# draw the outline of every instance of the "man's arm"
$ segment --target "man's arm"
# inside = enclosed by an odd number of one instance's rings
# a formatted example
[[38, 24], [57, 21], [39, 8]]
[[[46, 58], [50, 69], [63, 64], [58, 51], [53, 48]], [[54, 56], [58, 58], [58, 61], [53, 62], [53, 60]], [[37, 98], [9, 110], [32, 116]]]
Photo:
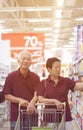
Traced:
[[9, 101], [14, 103], [18, 103], [22, 106], [27, 107], [27, 105], [30, 103], [26, 100], [18, 97], [16, 97], [10, 94], [5, 94], [5, 99]]
[[35, 103], [38, 101], [37, 92], [34, 92], [34, 95], [32, 99], [28, 105], [27, 108], [27, 112], [31, 114], [35, 111], [36, 111]]

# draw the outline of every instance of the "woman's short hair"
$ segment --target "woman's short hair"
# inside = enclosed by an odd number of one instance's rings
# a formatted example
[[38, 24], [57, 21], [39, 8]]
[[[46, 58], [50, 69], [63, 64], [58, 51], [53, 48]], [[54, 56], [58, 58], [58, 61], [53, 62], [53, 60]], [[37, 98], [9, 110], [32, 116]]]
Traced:
[[55, 57], [51, 57], [53, 58], [48, 58], [46, 64], [46, 68], [51, 68], [52, 70], [52, 67], [53, 63], [59, 61], [57, 62], [61, 62], [61, 60]]

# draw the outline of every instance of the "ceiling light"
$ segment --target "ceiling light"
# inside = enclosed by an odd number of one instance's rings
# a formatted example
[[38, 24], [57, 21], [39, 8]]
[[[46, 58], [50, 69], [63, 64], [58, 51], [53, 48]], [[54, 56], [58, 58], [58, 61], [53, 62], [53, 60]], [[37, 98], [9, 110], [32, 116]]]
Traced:
[[59, 34], [56, 34], [52, 37], [54, 38], [58, 38], [59, 36]]
[[54, 32], [55, 33], [59, 33], [59, 29], [55, 29]]
[[77, 21], [83, 21], [83, 17], [79, 18], [74, 19]]
[[58, 41], [58, 39], [54, 39], [54, 43], [57, 43]]
[[65, 48], [61, 47], [57, 48], [59, 47], [53, 49], [56, 51], [56, 50], [60, 51], [69, 50], [73, 50], [74, 48], [69, 47], [71, 48], [63, 47]]
[[61, 23], [60, 19], [59, 21], [55, 23], [56, 28], [57, 27], [60, 27]]
[[0, 23], [4, 23], [6, 21], [0, 20]]
[[54, 39], [50, 38], [45, 38], [45, 41], [52, 41]]
[[74, 47], [64, 47], [61, 49], [62, 51], [67, 50], [74, 50]]
[[62, 10], [56, 10], [56, 18], [61, 18], [62, 16]]
[[29, 20], [27, 21], [29, 22], [50, 22], [50, 19], [31, 19]]
[[73, 33], [71, 34], [76, 36], [77, 34], [77, 32], [71, 32]]
[[51, 11], [52, 9], [53, 8], [45, 7], [35, 7], [33, 8], [27, 8], [26, 11]]
[[64, 0], [58, 0], [57, 6], [58, 5], [59, 6], [63, 6]]
[[45, 36], [53, 36], [53, 33], [45, 33]]
[[12, 29], [2, 29], [2, 32], [12, 32], [14, 30]]
[[71, 41], [69, 42], [70, 46], [72, 43], [74, 46], [75, 42]]
[[17, 11], [17, 9], [0, 9], [0, 12], [12, 12]]
[[51, 45], [55, 45], [55, 43], [53, 42], [46, 41], [45, 44]]
[[74, 44], [67, 44], [69, 45], [65, 45], [62, 47], [66, 47], [70, 48], [70, 47], [74, 48]]
[[72, 40], [71, 41], [76, 39], [73, 37], [72, 37], [68, 40]]
[[32, 30], [37, 31], [52, 31], [52, 28], [48, 27], [48, 28], [43, 27], [45, 28], [35, 28]]

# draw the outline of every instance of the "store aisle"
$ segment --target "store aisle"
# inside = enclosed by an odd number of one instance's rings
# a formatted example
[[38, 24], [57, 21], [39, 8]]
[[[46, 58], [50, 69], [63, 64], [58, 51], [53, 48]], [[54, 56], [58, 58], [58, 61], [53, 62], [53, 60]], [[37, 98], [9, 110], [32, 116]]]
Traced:
[[[8, 120], [6, 123], [5, 121], [3, 128], [0, 128], [0, 130], [10, 130], [10, 126], [8, 125], [10, 124]], [[74, 130], [80, 130], [76, 122], [74, 120], [73, 122]]]
[[74, 130], [80, 130], [76, 122], [77, 121], [73, 121], [73, 124]]

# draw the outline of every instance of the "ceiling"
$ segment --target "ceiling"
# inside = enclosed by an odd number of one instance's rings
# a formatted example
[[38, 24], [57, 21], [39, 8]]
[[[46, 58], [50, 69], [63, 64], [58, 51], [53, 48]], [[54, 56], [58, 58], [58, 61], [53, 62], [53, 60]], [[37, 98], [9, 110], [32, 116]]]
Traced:
[[[75, 30], [75, 27], [78, 25], [82, 25], [83, 23], [83, 19], [81, 20], [80, 21], [78, 18], [83, 18], [83, 0], [44, 0], [45, 1], [41, 0], [0, 0], [0, 23], [2, 27], [2, 32], [7, 31], [9, 31], [6, 29], [12, 29], [12, 32], [21, 32], [19, 33], [26, 32], [44, 32], [45, 34], [45, 50], [48, 51], [53, 50], [51, 51], [58, 54], [56, 55], [60, 55], [61, 50], [64, 48], [64, 45], [69, 45], [70, 43], [74, 44], [75, 43], [75, 39], [73, 39]], [[73, 48], [68, 48], [72, 53]], [[58, 11], [60, 13], [60, 17], [58, 13]], [[40, 30], [37, 29], [41, 28], [40, 29]], [[62, 1], [62, 6], [61, 4]], [[44, 31], [43, 29], [44, 27]], [[38, 20], [40, 21], [37, 21]], [[67, 47], [66, 48], [67, 50]]]

